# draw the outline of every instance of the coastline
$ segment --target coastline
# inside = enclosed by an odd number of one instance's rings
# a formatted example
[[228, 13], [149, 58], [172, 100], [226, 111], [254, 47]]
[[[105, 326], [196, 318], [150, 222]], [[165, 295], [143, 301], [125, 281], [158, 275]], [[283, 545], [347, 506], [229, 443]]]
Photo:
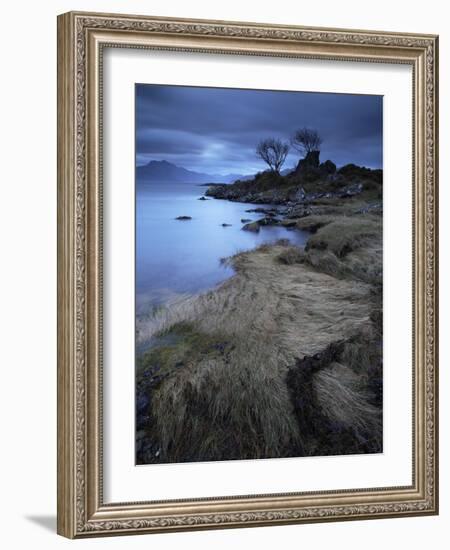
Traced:
[[[302, 229], [311, 232], [304, 249], [282, 241], [271, 245], [264, 245], [226, 259], [236, 273], [213, 290], [186, 299], [154, 316], [146, 325], [147, 335], [162, 338], [137, 361], [137, 463], [173, 462], [381, 452], [382, 386], [381, 332], [382, 328], [382, 251], [381, 208], [374, 189], [360, 189], [353, 195], [346, 192], [355, 182], [346, 182], [344, 194], [322, 190], [318, 192], [296, 188], [297, 198], [292, 199], [292, 188], [271, 216], [267, 211], [256, 224], [276, 223], [292, 230]], [[258, 197], [241, 194], [252, 184], [245, 181], [237, 200], [258, 203]], [[206, 195], [222, 194], [223, 186], [208, 187]], [[269, 191], [273, 205], [280, 189]], [[225, 188], [233, 193], [232, 185]]]

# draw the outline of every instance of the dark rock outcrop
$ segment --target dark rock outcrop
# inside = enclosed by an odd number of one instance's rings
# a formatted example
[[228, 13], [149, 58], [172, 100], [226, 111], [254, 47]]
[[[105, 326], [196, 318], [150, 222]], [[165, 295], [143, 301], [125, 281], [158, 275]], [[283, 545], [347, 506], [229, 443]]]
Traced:
[[319, 162], [320, 155], [320, 151], [309, 151], [304, 158], [299, 161], [295, 170], [295, 174], [303, 174], [319, 168], [320, 160]]
[[[336, 171], [336, 165], [330, 160], [320, 163], [320, 151], [314, 151], [307, 154], [305, 158], [300, 160], [295, 170], [283, 176], [269, 171], [259, 173], [251, 180], [241, 181], [228, 185], [215, 185], [208, 188], [205, 195], [219, 199], [265, 205], [274, 205], [278, 208], [264, 206], [246, 211], [260, 213], [266, 217], [284, 214], [278, 206], [283, 205], [290, 207], [300, 204], [306, 204], [323, 199], [332, 199], [351, 198], [363, 192], [371, 193], [371, 199], [382, 200], [382, 170], [374, 170], [349, 164]], [[299, 218], [308, 213], [306, 212], [298, 214]]]
[[340, 168], [336, 173], [344, 177], [345, 177], [348, 182], [355, 180], [368, 179], [380, 184], [382, 183], [383, 170], [377, 169], [373, 170], [365, 167], [358, 166], [354, 164], [347, 164]]
[[[355, 355], [356, 360], [360, 360], [358, 347], [353, 340], [331, 343], [321, 353], [297, 359], [296, 365], [289, 369], [286, 380], [292, 403], [302, 437], [299, 454], [303, 456], [314, 455], [337, 455], [382, 452], [382, 388], [365, 387], [362, 380], [357, 383], [358, 377], [354, 374], [350, 375], [350, 379], [345, 381], [348, 398], [356, 411], [364, 401], [365, 407], [357, 421], [352, 417], [332, 418], [327, 410], [317, 397], [317, 376], [336, 365], [338, 369], [346, 369], [340, 364], [349, 360], [349, 347], [351, 348], [350, 355]], [[364, 340], [366, 353], [372, 353], [375, 343]], [[380, 369], [382, 364], [378, 353], [370, 356]], [[377, 400], [370, 390], [375, 390], [380, 400]]]
[[320, 151], [310, 151], [304, 158], [299, 161], [293, 174], [297, 177], [302, 179], [307, 182], [326, 179], [328, 176], [336, 173], [336, 166], [330, 159], [320, 164]]
[[327, 174], [334, 174], [336, 171], [336, 165], [330, 160], [326, 160], [324, 163], [320, 164], [319, 168], [322, 173]]

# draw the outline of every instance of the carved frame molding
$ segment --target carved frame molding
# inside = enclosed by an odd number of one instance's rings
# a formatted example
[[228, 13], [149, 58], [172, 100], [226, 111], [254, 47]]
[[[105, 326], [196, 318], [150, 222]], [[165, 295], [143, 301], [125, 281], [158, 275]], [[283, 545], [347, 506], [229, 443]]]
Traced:
[[[58, 17], [58, 523], [58, 533], [69, 537], [208, 528], [231, 527], [414, 515], [436, 514], [438, 509], [437, 462], [437, 222], [437, 87], [438, 69], [436, 36], [209, 21], [71, 12]], [[137, 503], [104, 504], [102, 498], [101, 372], [102, 364], [102, 266], [101, 121], [102, 51], [105, 46], [239, 54], [411, 64], [413, 68], [414, 168], [414, 350], [414, 466], [412, 486], [309, 493]]]

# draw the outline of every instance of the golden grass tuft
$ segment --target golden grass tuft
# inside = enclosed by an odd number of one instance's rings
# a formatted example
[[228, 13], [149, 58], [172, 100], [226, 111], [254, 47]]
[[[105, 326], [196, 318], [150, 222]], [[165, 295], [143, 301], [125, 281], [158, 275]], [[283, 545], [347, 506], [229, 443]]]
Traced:
[[350, 252], [367, 245], [372, 241], [379, 241], [381, 236], [381, 222], [380, 218], [371, 216], [340, 216], [320, 227], [314, 235], [310, 237], [307, 243], [306, 250], [313, 249], [328, 250], [334, 253], [338, 258], [342, 258]]

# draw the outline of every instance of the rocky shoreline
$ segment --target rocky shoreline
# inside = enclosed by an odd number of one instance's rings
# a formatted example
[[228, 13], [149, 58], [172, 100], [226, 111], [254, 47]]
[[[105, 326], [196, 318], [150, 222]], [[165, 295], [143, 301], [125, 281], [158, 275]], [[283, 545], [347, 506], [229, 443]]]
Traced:
[[382, 452], [382, 172], [349, 165], [338, 170], [330, 161], [319, 165], [317, 155], [286, 176], [265, 172], [248, 181], [209, 187], [205, 194], [210, 197], [266, 205], [248, 210], [249, 214], [262, 215], [257, 220], [241, 219], [243, 231], [259, 231], [263, 225], [281, 225], [292, 231], [299, 229], [310, 231], [310, 236], [304, 248], [295, 247], [285, 240], [225, 259], [233, 267], [236, 274], [216, 288], [202, 295], [189, 297], [168, 309], [159, 312], [140, 328], [139, 338], [152, 340], [152, 347], [137, 360], [137, 464], [150, 463], [368, 453]]
[[331, 172], [326, 160], [326, 173], [321, 172], [320, 164], [314, 178], [308, 171], [306, 177], [294, 172], [285, 177], [268, 172], [257, 175], [254, 180], [239, 182], [229, 185], [214, 185], [208, 188], [205, 195], [217, 199], [271, 206], [247, 210], [246, 212], [263, 214], [261, 218], [256, 220], [242, 220], [244, 230], [258, 232], [261, 226], [278, 225], [291, 228], [298, 227], [297, 220], [312, 215], [340, 214], [345, 215], [354, 215], [372, 213], [382, 214], [382, 171], [347, 165], [337, 171]]

